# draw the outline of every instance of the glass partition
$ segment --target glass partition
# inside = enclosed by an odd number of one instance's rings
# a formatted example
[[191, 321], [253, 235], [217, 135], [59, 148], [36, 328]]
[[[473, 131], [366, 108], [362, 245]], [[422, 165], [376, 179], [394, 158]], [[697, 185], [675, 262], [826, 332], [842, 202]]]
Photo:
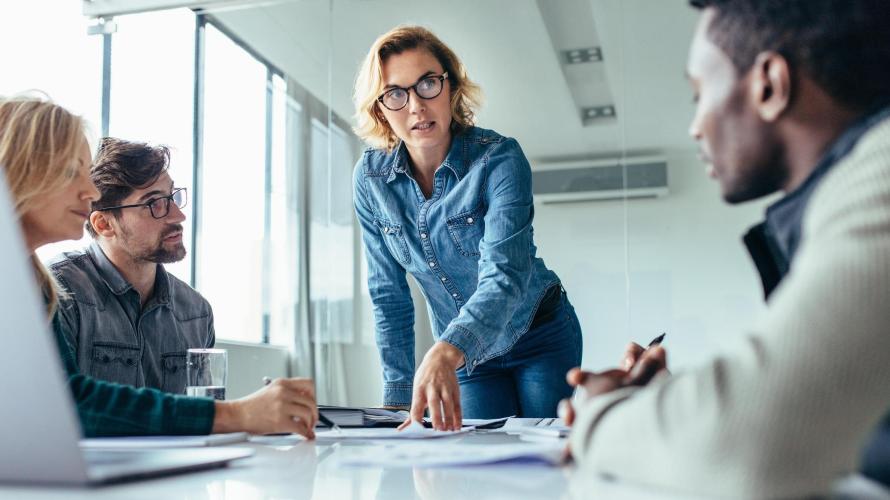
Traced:
[[[194, 275], [193, 285], [214, 305], [218, 338], [291, 346], [294, 358], [293, 372], [318, 378], [322, 403], [379, 404], [381, 381], [363, 252], [352, 212], [350, 174], [363, 146], [353, 133], [352, 89], [359, 64], [378, 35], [401, 23], [420, 24], [432, 30], [459, 55], [486, 97], [476, 115], [478, 125], [518, 139], [535, 175], [535, 239], [540, 257], [559, 275], [579, 315], [584, 335], [583, 365], [596, 370], [615, 365], [628, 341], [644, 343], [664, 331], [674, 369], [696, 363], [730, 336], [738, 334], [763, 307], [756, 277], [739, 237], [759, 217], [768, 200], [731, 207], [723, 203], [713, 182], [707, 179], [687, 131], [694, 107], [683, 75], [687, 50], [698, 14], [683, 3], [642, 0], [504, 0], [433, 2], [398, 0], [281, 0], [229, 3], [215, 8], [120, 15], [112, 38], [110, 133], [173, 145], [177, 184], [192, 183], [195, 266], [176, 269], [178, 276]], [[75, 82], [90, 89], [79, 102], [101, 102], [100, 58], [94, 53]], [[432, 343], [422, 294], [415, 290], [418, 356]], [[98, 54], [101, 36], [77, 41]], [[80, 106], [94, 122], [101, 116], [98, 107]], [[29, 82], [16, 72], [13, 88]]]

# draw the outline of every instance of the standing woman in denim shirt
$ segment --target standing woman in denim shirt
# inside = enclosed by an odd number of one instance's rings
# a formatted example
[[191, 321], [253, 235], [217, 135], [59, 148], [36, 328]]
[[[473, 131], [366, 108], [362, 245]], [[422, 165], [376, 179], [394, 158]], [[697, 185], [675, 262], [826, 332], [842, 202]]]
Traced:
[[[533, 210], [530, 166], [516, 141], [473, 125], [474, 109], [479, 102], [480, 88], [468, 79], [464, 66], [454, 53], [431, 32], [417, 26], [399, 26], [377, 39], [363, 63], [356, 81], [354, 99], [357, 110], [357, 134], [373, 147], [366, 150], [354, 170], [354, 204], [363, 232], [368, 268], [368, 283], [375, 313], [376, 337], [383, 365], [385, 407], [411, 407], [411, 420], [420, 420], [427, 407], [436, 429], [460, 429], [462, 417], [489, 418], [515, 415], [529, 417], [555, 416], [558, 401], [572, 393], [564, 378], [569, 369], [580, 364], [582, 340], [578, 320], [556, 276], [536, 254], [532, 228]], [[436, 342], [415, 372], [414, 351], [414, 310], [405, 271], [414, 276], [425, 296]]]

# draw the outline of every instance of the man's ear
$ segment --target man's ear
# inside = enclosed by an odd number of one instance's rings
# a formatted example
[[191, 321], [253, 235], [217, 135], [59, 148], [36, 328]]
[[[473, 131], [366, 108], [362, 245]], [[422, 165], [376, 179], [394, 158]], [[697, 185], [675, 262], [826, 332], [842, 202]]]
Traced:
[[751, 70], [750, 96], [757, 112], [764, 121], [775, 122], [788, 108], [791, 102], [792, 84], [790, 68], [786, 58], [775, 52], [763, 52], [757, 56]]
[[96, 233], [101, 236], [109, 238], [116, 234], [115, 230], [111, 223], [111, 214], [101, 211], [93, 211], [89, 217], [89, 222]]

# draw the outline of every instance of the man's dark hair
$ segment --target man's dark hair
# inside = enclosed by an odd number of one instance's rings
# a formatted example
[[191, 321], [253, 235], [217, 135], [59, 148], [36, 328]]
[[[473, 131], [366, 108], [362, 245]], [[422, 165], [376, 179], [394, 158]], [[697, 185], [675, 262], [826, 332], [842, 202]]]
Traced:
[[759, 53], [773, 50], [787, 59], [793, 71], [802, 71], [839, 103], [856, 110], [864, 110], [890, 102], [890, 0], [690, 0], [691, 5], [700, 9], [712, 7], [716, 12], [708, 32], [710, 40], [727, 54], [740, 74], [744, 74], [750, 69]]
[[[96, 210], [118, 205], [135, 190], [150, 186], [169, 168], [170, 156], [169, 148], [163, 145], [155, 146], [139, 142], [133, 142], [111, 137], [105, 137], [101, 141], [90, 175], [100, 194], [100, 198], [92, 204], [92, 209]], [[84, 225], [92, 237], [97, 236], [89, 221]], [[117, 216], [117, 210], [110, 211]]]

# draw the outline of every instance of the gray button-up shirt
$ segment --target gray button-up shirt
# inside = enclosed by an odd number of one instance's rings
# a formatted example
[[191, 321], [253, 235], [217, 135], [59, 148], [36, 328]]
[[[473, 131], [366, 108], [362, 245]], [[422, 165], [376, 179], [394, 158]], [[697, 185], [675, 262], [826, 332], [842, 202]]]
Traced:
[[65, 253], [53, 259], [49, 267], [69, 296], [63, 299], [60, 308], [60, 318], [67, 328], [67, 339], [74, 349], [81, 373], [100, 379], [140, 387], [150, 387], [173, 393], [184, 393], [186, 384], [186, 349], [212, 347], [215, 341], [212, 310], [208, 302], [196, 291], [158, 265], [154, 295], [142, 308], [138, 293], [110, 262], [95, 240], [83, 251]]

